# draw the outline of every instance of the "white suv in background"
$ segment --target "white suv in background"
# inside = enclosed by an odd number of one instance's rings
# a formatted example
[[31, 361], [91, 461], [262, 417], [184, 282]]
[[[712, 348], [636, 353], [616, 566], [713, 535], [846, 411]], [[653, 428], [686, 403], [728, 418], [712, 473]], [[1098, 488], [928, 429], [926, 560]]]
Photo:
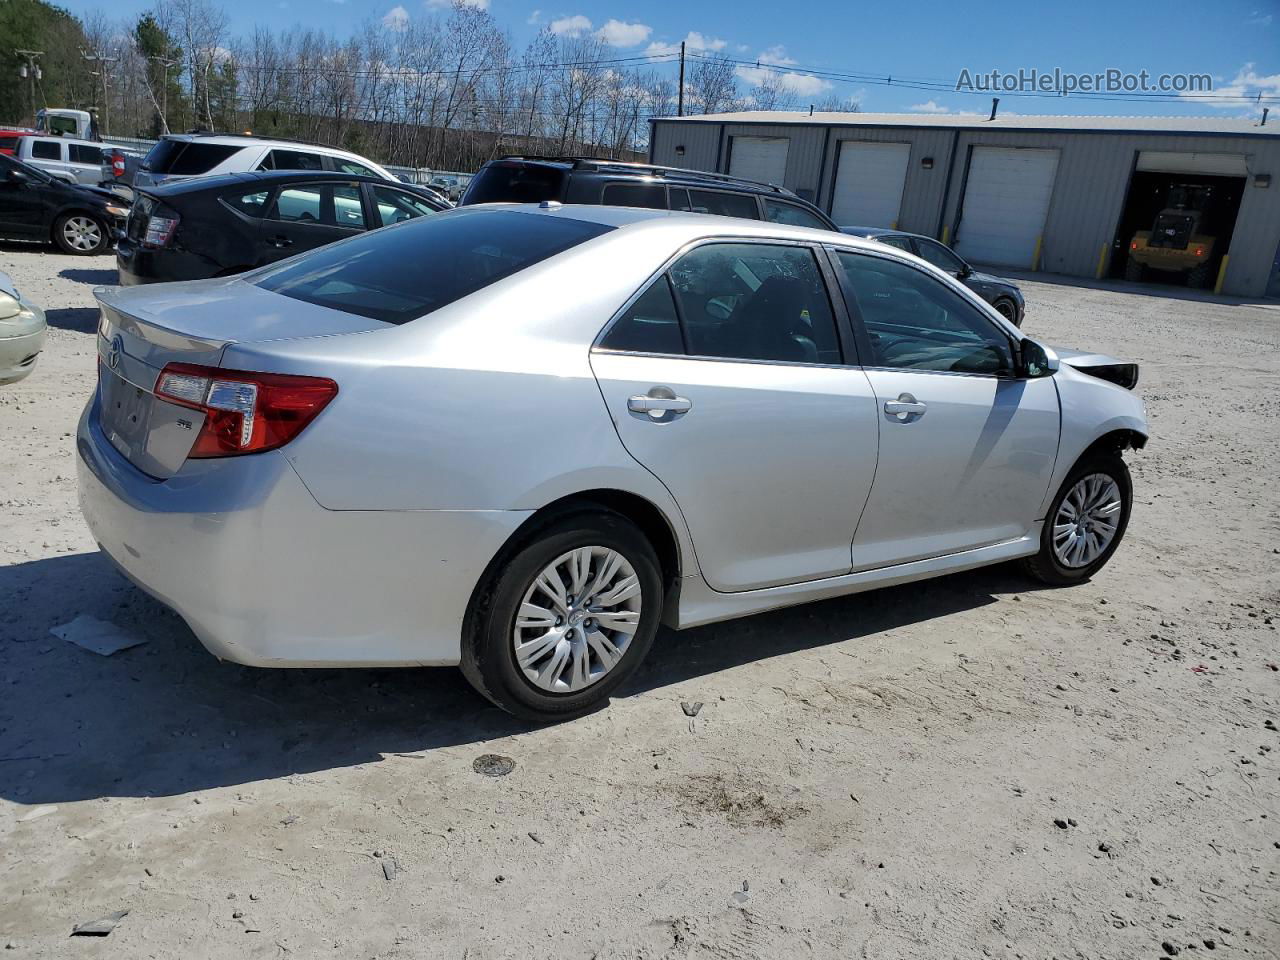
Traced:
[[35, 136], [17, 136], [13, 154], [17, 159], [43, 170], [58, 179], [70, 183], [97, 185], [102, 181], [103, 143], [56, 136]]
[[263, 170], [306, 170], [327, 171], [377, 177], [392, 181], [397, 179], [384, 168], [367, 159], [343, 150], [298, 142], [239, 135], [189, 134], [171, 134], [161, 138], [143, 160], [134, 178], [133, 187], [143, 187], [191, 177]]

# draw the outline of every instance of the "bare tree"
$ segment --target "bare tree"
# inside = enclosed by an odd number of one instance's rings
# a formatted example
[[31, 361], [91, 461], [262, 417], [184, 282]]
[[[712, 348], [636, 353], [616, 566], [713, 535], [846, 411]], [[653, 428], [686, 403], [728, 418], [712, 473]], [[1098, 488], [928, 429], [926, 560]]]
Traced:
[[726, 58], [718, 56], [710, 57], [699, 56], [689, 69], [686, 85], [686, 104], [705, 114], [734, 111], [742, 104], [739, 97], [734, 65]]

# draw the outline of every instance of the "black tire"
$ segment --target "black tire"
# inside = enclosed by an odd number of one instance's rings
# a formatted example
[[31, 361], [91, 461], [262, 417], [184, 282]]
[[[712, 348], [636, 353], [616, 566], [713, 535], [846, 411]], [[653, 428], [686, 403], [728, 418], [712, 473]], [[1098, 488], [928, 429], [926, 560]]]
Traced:
[[1130, 256], [1126, 262], [1125, 271], [1125, 279], [1128, 281], [1142, 281], [1144, 278], [1144, 270], [1143, 265]]
[[[102, 254], [109, 249], [112, 241], [111, 228], [99, 218], [86, 213], [73, 211], [63, 214], [56, 219], [52, 231], [52, 241], [64, 253], [79, 256], [90, 256]], [[92, 223], [97, 229], [97, 240], [90, 246], [78, 246], [68, 237], [68, 226], [74, 222]]]
[[[1059, 586], [1071, 585], [1088, 580], [1107, 563], [1123, 539], [1132, 507], [1132, 485], [1129, 471], [1119, 452], [1112, 451], [1087, 455], [1078, 462], [1068, 475], [1051, 503], [1044, 522], [1039, 553], [1020, 561], [1025, 573], [1044, 583]], [[1071, 568], [1059, 561], [1053, 546], [1054, 520], [1064, 499], [1078, 481], [1092, 474], [1105, 474], [1115, 481], [1121, 495], [1121, 509], [1116, 531], [1110, 543], [1090, 564]]]
[[[506, 711], [522, 719], [538, 722], [562, 721], [581, 716], [606, 703], [611, 693], [635, 671], [650, 649], [660, 621], [663, 603], [663, 584], [658, 557], [646, 537], [626, 518], [605, 509], [590, 509], [554, 517], [507, 550], [491, 564], [473, 596], [463, 634], [460, 667], [465, 677], [481, 694]], [[633, 568], [642, 590], [639, 624], [620, 660], [594, 683], [576, 692], [556, 693], [537, 687], [517, 664], [513, 638], [517, 611], [536, 577], [559, 557], [573, 549], [590, 546], [605, 547], [620, 553]]]
[[1006, 319], [1015, 326], [1020, 326], [1020, 320], [1016, 305], [1011, 299], [1001, 297], [997, 299], [992, 306]]
[[1200, 289], [1204, 289], [1210, 286], [1211, 277], [1210, 264], [1206, 262], [1198, 265], [1191, 270], [1187, 275], [1187, 286], [1191, 288]]

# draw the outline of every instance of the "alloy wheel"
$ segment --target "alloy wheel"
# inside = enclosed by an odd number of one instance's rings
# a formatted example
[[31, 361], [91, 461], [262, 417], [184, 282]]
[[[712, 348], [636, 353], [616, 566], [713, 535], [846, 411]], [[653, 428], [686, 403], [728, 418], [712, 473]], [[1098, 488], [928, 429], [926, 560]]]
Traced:
[[100, 245], [102, 238], [101, 228], [96, 221], [89, 217], [81, 216], [71, 216], [65, 221], [62, 229], [63, 237], [69, 246], [80, 251], [91, 251]]
[[516, 664], [527, 679], [539, 689], [554, 693], [573, 693], [595, 684], [621, 662], [640, 624], [643, 597], [640, 580], [630, 562], [619, 552], [603, 546], [583, 546], [561, 555], [538, 574], [525, 593], [516, 616], [512, 639]]
[[1075, 569], [1088, 566], [1106, 551], [1115, 538], [1123, 508], [1122, 496], [1118, 485], [1112, 477], [1104, 473], [1093, 473], [1083, 477], [1075, 483], [1060, 503], [1054, 519], [1053, 536], [1053, 547], [1056, 558], [1064, 567]]

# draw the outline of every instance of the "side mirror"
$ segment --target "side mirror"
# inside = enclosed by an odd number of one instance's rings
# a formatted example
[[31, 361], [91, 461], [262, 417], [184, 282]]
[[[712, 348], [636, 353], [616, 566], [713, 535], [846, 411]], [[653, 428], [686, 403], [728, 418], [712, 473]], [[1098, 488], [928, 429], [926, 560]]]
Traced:
[[7, 174], [6, 181], [15, 184], [22, 184], [28, 182], [30, 178], [25, 172], [17, 169], [10, 169]]
[[1059, 357], [1051, 348], [1043, 346], [1030, 339], [1023, 339], [1019, 344], [1020, 362], [1020, 375], [1027, 379], [1035, 379], [1050, 376], [1058, 372], [1060, 365]]
[[963, 280], [973, 274], [973, 269], [966, 262], [957, 273], [957, 278]]

